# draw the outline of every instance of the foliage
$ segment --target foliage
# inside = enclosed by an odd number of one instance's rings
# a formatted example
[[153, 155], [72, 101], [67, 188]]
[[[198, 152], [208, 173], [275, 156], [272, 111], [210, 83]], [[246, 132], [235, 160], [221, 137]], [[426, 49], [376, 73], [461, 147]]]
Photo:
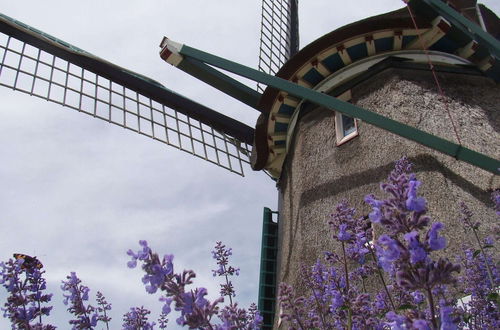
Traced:
[[[206, 299], [207, 291], [204, 287], [188, 289], [196, 275], [192, 270], [185, 270], [179, 273], [174, 273], [173, 255], [166, 255], [160, 260], [159, 255], [150, 249], [146, 241], [140, 241], [140, 249], [136, 252], [130, 250], [126, 253], [132, 258], [127, 264], [129, 268], [135, 268], [140, 261], [144, 274], [142, 281], [145, 285], [146, 292], [153, 294], [160, 291], [164, 294], [159, 299], [163, 306], [158, 322], [150, 322], [148, 316], [152, 312], [143, 307], [132, 307], [123, 317], [122, 329], [133, 329], [152, 330], [157, 324], [160, 329], [167, 328], [169, 315], [173, 309], [180, 314], [176, 320], [176, 324], [194, 329], [214, 329], [219, 330], [232, 329], [259, 329], [263, 319], [258, 313], [256, 305], [252, 304], [247, 311], [231, 300], [237, 294], [228, 276], [239, 275], [239, 269], [229, 265], [229, 258], [233, 251], [218, 241], [212, 254], [219, 268], [213, 274], [225, 277], [225, 283], [221, 285], [221, 296], [212, 302]], [[0, 263], [0, 283], [7, 289], [9, 296], [3, 310], [4, 316], [10, 319], [13, 329], [26, 329], [47, 330], [56, 329], [51, 325], [42, 325], [42, 316], [48, 316], [52, 308], [43, 306], [51, 300], [52, 294], [42, 294], [46, 287], [41, 264], [37, 262], [26, 263], [24, 259], [14, 260], [10, 259], [7, 263]], [[97, 308], [88, 303], [90, 290], [87, 286], [83, 285], [75, 272], [71, 272], [61, 286], [63, 293], [63, 303], [68, 306], [68, 310], [75, 318], [69, 321], [73, 329], [96, 329], [99, 322], [103, 322], [108, 330], [111, 319], [106, 312], [111, 310], [111, 306], [101, 292], [96, 294]], [[221, 308], [219, 305], [224, 302], [224, 296], [229, 296], [230, 304]]]
[[[478, 230], [479, 222], [472, 223], [472, 213], [462, 203], [462, 222], [466, 230], [471, 231], [476, 238], [477, 249], [466, 248], [463, 257], [458, 260], [465, 270], [459, 277], [460, 265], [442, 257], [436, 256], [437, 252], [446, 248], [446, 239], [440, 235], [445, 226], [440, 222], [432, 222], [427, 215], [427, 201], [417, 193], [421, 183], [411, 171], [411, 165], [405, 157], [397, 162], [386, 183], [381, 184], [381, 189], [386, 195], [386, 199], [378, 199], [372, 194], [365, 196], [365, 201], [372, 209], [368, 217], [356, 217], [355, 210], [344, 200], [337, 206], [328, 223], [332, 232], [332, 237], [337, 243], [338, 251], [325, 253], [324, 261], [318, 260], [312, 267], [303, 267], [303, 281], [308, 291], [307, 296], [298, 297], [293, 287], [283, 282], [280, 286], [279, 299], [283, 312], [280, 317], [287, 321], [290, 329], [453, 329], [461, 328], [476, 329], [499, 329], [500, 325], [498, 292], [500, 277], [492, 254], [485, 251], [495, 245], [492, 237], [480, 241]], [[380, 290], [367, 288], [366, 281], [369, 274], [377, 274]], [[470, 302], [461, 305], [455, 297], [470, 295]], [[375, 240], [372, 229], [376, 225], [383, 234]], [[495, 192], [493, 199], [498, 213], [500, 194]], [[458, 293], [457, 278], [464, 285]]]
[[25, 259], [9, 260], [10, 261], [0, 263], [0, 282], [5, 288], [9, 294], [7, 301], [2, 309], [4, 317], [7, 317], [11, 321], [12, 329], [29, 329], [50, 330], [56, 328], [50, 324], [42, 325], [42, 317], [50, 314], [52, 307], [44, 305], [50, 302], [53, 294], [45, 294], [46, 282], [43, 276], [44, 272], [34, 263], [27, 263]]
[[[302, 266], [301, 280], [308, 291], [306, 296], [298, 296], [295, 289], [286, 283], [280, 284], [279, 301], [283, 312], [279, 315], [291, 329], [435, 329], [448, 330], [461, 328], [474, 329], [500, 329], [499, 295], [500, 275], [495, 258], [495, 244], [500, 232], [499, 225], [490, 237], [481, 238], [479, 231], [481, 224], [463, 202], [460, 206], [461, 216], [460, 221], [466, 233], [475, 240], [475, 247], [464, 246], [462, 255], [453, 262], [441, 256], [448, 243], [441, 233], [445, 226], [440, 222], [433, 222], [427, 214], [427, 201], [417, 193], [421, 183], [411, 171], [411, 165], [406, 158], [401, 158], [386, 181], [380, 186], [386, 197], [380, 199], [370, 193], [364, 200], [372, 208], [368, 216], [357, 216], [356, 211], [344, 199], [337, 207], [327, 223], [338, 246], [337, 251], [327, 252], [310, 267]], [[122, 329], [166, 329], [172, 309], [178, 314], [175, 323], [193, 329], [260, 329], [263, 320], [254, 303], [247, 309], [240, 308], [233, 298], [237, 295], [229, 277], [239, 274], [239, 269], [228, 264], [233, 251], [218, 241], [212, 253], [217, 265], [212, 276], [223, 278], [219, 297], [212, 301], [207, 299], [207, 288], [191, 287], [197, 274], [193, 270], [174, 271], [174, 255], [165, 255], [161, 258], [142, 240], [138, 251], [126, 251], [131, 259], [127, 264], [129, 268], [135, 268], [139, 263], [144, 273], [142, 278], [147, 294], [160, 293], [161, 313], [156, 323], [149, 320], [150, 311], [143, 307], [132, 307], [123, 317]], [[8, 292], [7, 300], [2, 309], [4, 316], [10, 320], [13, 329], [52, 330], [55, 326], [43, 323], [43, 317], [48, 316], [53, 307], [47, 306], [53, 295], [44, 293], [46, 286], [41, 263], [35, 258], [29, 257], [0, 263], [0, 282]], [[101, 323], [109, 329], [111, 305], [100, 291], [96, 296], [97, 308], [89, 303], [90, 288], [82, 284], [76, 273], [71, 272], [62, 283], [63, 301], [74, 318], [69, 321], [73, 329], [94, 329]], [[492, 196], [496, 212], [500, 218], [500, 191], [495, 191]], [[374, 225], [382, 234], [374, 238]], [[230, 304], [222, 306], [226, 296]], [[467, 301], [455, 297], [468, 296]], [[373, 278], [380, 283], [374, 287]]]
[[[127, 265], [132, 268], [136, 266], [138, 261], [142, 262], [142, 268], [145, 273], [142, 279], [148, 293], [154, 293], [159, 290], [164, 293], [159, 299], [163, 304], [162, 313], [167, 316], [171, 311], [173, 302], [174, 310], [181, 314], [176, 320], [176, 323], [182, 326], [187, 326], [192, 329], [256, 329], [260, 327], [261, 318], [253, 305], [248, 311], [238, 308], [236, 303], [232, 302], [231, 297], [235, 297], [235, 291], [227, 276], [238, 274], [239, 269], [228, 265], [231, 249], [227, 249], [221, 242], [217, 242], [215, 249], [212, 253], [220, 268], [213, 271], [214, 275], [225, 276], [226, 283], [222, 285], [221, 296], [212, 302], [206, 299], [207, 289], [202, 287], [192, 289], [188, 289], [196, 275], [192, 270], [185, 270], [179, 273], [174, 273], [173, 255], [164, 255], [162, 259], [150, 249], [146, 241], [140, 241], [141, 249], [136, 252], [130, 250], [126, 253], [133, 259]], [[219, 306], [224, 300], [224, 296], [229, 296], [230, 304], [221, 310]], [[216, 315], [222, 323], [217, 325], [213, 319]]]

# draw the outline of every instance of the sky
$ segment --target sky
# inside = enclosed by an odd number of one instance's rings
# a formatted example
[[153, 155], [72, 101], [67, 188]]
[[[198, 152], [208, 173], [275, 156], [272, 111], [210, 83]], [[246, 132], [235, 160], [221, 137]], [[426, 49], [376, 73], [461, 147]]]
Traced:
[[[0, 87], [0, 260], [6, 260], [16, 253], [35, 255], [43, 262], [54, 309], [48, 321], [62, 329], [67, 329], [69, 316], [62, 302], [60, 283], [73, 270], [91, 290], [91, 298], [99, 289], [113, 305], [111, 329], [120, 328], [122, 315], [131, 307], [143, 305], [151, 310], [153, 318], [158, 316], [161, 306], [156, 295], [147, 295], [141, 282], [141, 270], [126, 268], [128, 248], [138, 249], [138, 240], [145, 239], [158, 254], [174, 254], [175, 270], [192, 269], [198, 274], [194, 285], [208, 288], [210, 297], [217, 297], [219, 280], [212, 278], [211, 270], [216, 268], [210, 252], [218, 240], [233, 248], [232, 264], [241, 268], [241, 275], [233, 280], [240, 305], [246, 307], [252, 302], [257, 302], [259, 265], [263, 207], [277, 208], [277, 192], [274, 182], [263, 173], [246, 168], [242, 177], [159, 142], [64, 107]], [[1, 12], [118, 65], [152, 78], [179, 93], [253, 126], [258, 113], [162, 61], [157, 53], [162, 36], [252, 67], [257, 68], [260, 21], [260, 1], [240, 0], [139, 1], [123, 0], [96, 1], [27, 0], [23, 1], [2, 1]], [[299, 2], [301, 48], [324, 34], [351, 22], [402, 7], [400, 0], [356, 0], [347, 2], [316, 0]], [[500, 10], [498, 0], [482, 1], [498, 14]], [[8, 328], [6, 320], [0, 318], [0, 329]], [[0, 303], [5, 302], [5, 291], [0, 289]], [[169, 328], [175, 328], [173, 319]]]

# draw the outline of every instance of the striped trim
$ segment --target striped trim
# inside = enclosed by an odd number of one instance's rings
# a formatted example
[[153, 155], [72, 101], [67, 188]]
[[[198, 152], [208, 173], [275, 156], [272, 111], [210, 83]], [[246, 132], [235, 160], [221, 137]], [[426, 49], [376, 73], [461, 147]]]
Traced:
[[[391, 29], [375, 31], [369, 34], [359, 35], [331, 46], [316, 54], [296, 71], [290, 80], [302, 86], [324, 91], [327, 84], [332, 88], [330, 83], [334, 75], [338, 83], [347, 81], [349, 75], [346, 70], [360, 61], [365, 62], [372, 57], [380, 57], [380, 61], [387, 56], [405, 54], [413, 50], [419, 52], [422, 48], [422, 44], [433, 53], [434, 61], [451, 64], [470, 64], [469, 59], [474, 56], [478, 47], [478, 43], [473, 40], [462, 48], [445, 35], [451, 30], [451, 24], [440, 15], [433, 20], [431, 28], [417, 30], [413, 29]], [[279, 177], [283, 160], [288, 148], [288, 139], [291, 135], [290, 128], [295, 126], [296, 116], [300, 100], [293, 99], [280, 92], [274, 100], [270, 111], [267, 129], [268, 137], [269, 156], [265, 168], [275, 177]], [[482, 59], [476, 66], [484, 72], [490, 69], [494, 64], [490, 57]], [[357, 71], [362, 72], [377, 62], [360, 66]], [[418, 62], [423, 62], [421, 56], [415, 54], [411, 60]], [[460, 60], [450, 54], [455, 54], [466, 60]], [[441, 52], [442, 56], [437, 55], [436, 51]]]

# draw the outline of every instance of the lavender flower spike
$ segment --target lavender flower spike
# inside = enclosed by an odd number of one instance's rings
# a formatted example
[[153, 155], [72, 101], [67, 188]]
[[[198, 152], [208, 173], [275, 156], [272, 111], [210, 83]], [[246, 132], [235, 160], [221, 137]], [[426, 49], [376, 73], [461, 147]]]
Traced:
[[370, 194], [365, 197], [364, 201], [371, 206], [373, 207], [372, 212], [369, 213], [369, 219], [374, 223], [378, 223], [380, 222], [382, 217], [382, 213], [381, 208], [383, 204], [382, 201], [377, 200], [373, 194]]
[[9, 294], [7, 301], [2, 309], [5, 317], [9, 318], [12, 324], [12, 329], [30, 329], [51, 330], [56, 328], [50, 324], [42, 325], [42, 316], [49, 316], [52, 306], [42, 306], [51, 300], [52, 294], [44, 294], [43, 292], [46, 288], [46, 282], [43, 276], [44, 272], [38, 267], [42, 263], [31, 262], [27, 262], [23, 259], [13, 260], [9, 258], [9, 261], [0, 263], [0, 282], [5, 288]]
[[148, 316], [151, 312], [142, 306], [140, 307], [136, 307], [130, 308], [130, 311], [123, 316], [123, 322], [122, 326], [124, 330], [135, 330], [139, 329], [144, 330], [153, 330], [156, 323], [154, 322], [148, 322]]
[[427, 253], [424, 248], [422, 244], [420, 243], [418, 235], [418, 232], [414, 231], [411, 232], [404, 235], [405, 240], [408, 242], [408, 248], [410, 255], [410, 262], [413, 264], [425, 261], [428, 257]]
[[428, 241], [430, 249], [434, 251], [443, 249], [447, 246], [446, 238], [442, 237], [443, 236], [438, 236], [438, 232], [445, 226], [440, 222], [437, 222], [432, 224], [431, 228], [428, 233]]
[[232, 248], [227, 248], [220, 241], [216, 242], [215, 250], [212, 251], [212, 255], [215, 260], [217, 260], [218, 269], [212, 271], [214, 276], [224, 276], [226, 284], [220, 284], [221, 288], [220, 292], [221, 296], [228, 296], [231, 304], [232, 304], [232, 299], [235, 295], [235, 291], [232, 283], [228, 277], [235, 275], [239, 275], [240, 269], [229, 265], [229, 258], [232, 254]]
[[68, 293], [63, 293], [64, 298], [63, 303], [66, 305], [70, 304], [68, 311], [76, 316], [76, 319], [70, 320], [69, 323], [73, 325], [72, 329], [86, 329], [95, 327], [99, 318], [99, 316], [94, 307], [90, 305], [85, 306], [85, 301], [89, 300], [89, 288], [80, 284], [81, 280], [77, 276], [75, 272], [71, 272], [71, 274], [67, 277], [67, 281], [62, 281], [61, 289]]
[[169, 277], [173, 276], [173, 255], [165, 255], [161, 262], [158, 255], [158, 254], [152, 252], [145, 240], [138, 241], [142, 248], [137, 253], [129, 249], [126, 253], [133, 259], [126, 264], [130, 268], [135, 268], [138, 260], [142, 261], [144, 263], [142, 267], [146, 274], [143, 276], [142, 280], [145, 285], [145, 288], [148, 293], [152, 294], [162, 287], [169, 278]]
[[401, 247], [398, 242], [387, 235], [383, 234], [379, 239], [376, 248], [377, 254], [379, 261], [380, 266], [386, 271], [389, 272], [393, 263], [394, 262], [399, 259], [403, 251]]
[[408, 197], [406, 201], [406, 206], [409, 211], [422, 212], [426, 210], [426, 200], [422, 197], [418, 197], [417, 194], [417, 190], [418, 188], [421, 184], [421, 182], [415, 179], [411, 180], [410, 180], [409, 184], [408, 193]]

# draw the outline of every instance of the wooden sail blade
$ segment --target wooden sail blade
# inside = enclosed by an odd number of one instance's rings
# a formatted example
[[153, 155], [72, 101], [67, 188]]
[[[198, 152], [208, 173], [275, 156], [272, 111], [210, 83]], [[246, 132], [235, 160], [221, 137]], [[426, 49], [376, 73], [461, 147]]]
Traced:
[[[299, 50], [298, 18], [297, 8], [298, 6], [298, 0], [262, 0], [261, 25], [259, 60], [258, 69], [263, 72], [270, 74], [275, 75], [285, 62]], [[258, 90], [263, 91], [264, 87], [258, 83]]]
[[243, 175], [243, 169], [249, 162], [249, 154], [253, 137], [253, 128], [176, 93], [153, 80], [113, 64], [46, 34], [27, 25], [0, 14], [0, 85], [74, 109], [91, 116], [128, 129], [184, 151], [238, 174]]

